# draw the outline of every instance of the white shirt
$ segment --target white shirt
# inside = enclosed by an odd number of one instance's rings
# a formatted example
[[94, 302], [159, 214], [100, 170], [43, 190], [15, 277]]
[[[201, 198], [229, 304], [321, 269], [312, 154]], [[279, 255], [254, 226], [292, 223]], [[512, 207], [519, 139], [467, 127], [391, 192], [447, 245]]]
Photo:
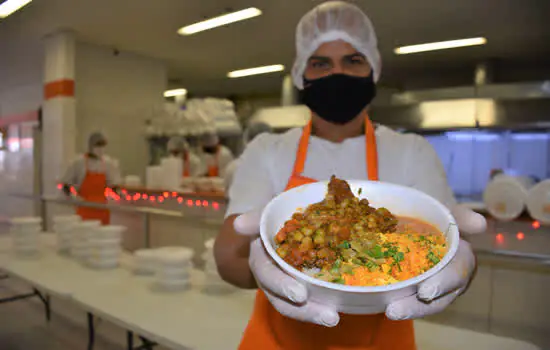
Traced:
[[[225, 177], [225, 170], [228, 165], [234, 160], [234, 156], [228, 148], [220, 144], [217, 157], [218, 159], [218, 168], [220, 177]], [[216, 155], [207, 153], [203, 151], [201, 155], [207, 170], [210, 166], [214, 166], [216, 163]]]
[[[226, 215], [240, 214], [263, 207], [275, 196], [284, 191], [292, 172], [302, 129], [293, 129], [283, 134], [261, 134], [251, 142], [240, 157], [229, 192], [229, 203]], [[380, 125], [376, 130], [379, 179], [381, 181], [413, 187], [430, 195], [449, 207], [455, 204], [455, 198], [447, 182], [445, 171], [435, 151], [425, 138], [415, 134], [401, 134]], [[366, 160], [365, 136], [347, 139], [340, 143], [334, 143], [311, 135], [304, 169], [303, 176], [323, 181], [328, 180], [333, 175], [343, 179], [368, 179]]]
[[[105, 173], [106, 175], [107, 186], [111, 187], [112, 186], [121, 184], [121, 178], [119, 169], [114, 161], [109, 156], [105, 156], [100, 159], [87, 158], [88, 171], [94, 172]], [[67, 169], [61, 181], [65, 184], [69, 184], [79, 188], [84, 180], [86, 173], [86, 159], [85, 155], [80, 155], [75, 159]]]
[[[201, 159], [201, 158], [191, 151], [189, 151], [189, 164], [190, 170], [189, 168], [190, 176], [193, 177], [198, 177], [204, 175], [207, 171], [206, 165], [205, 164]], [[185, 167], [185, 161], [182, 156], [182, 160]]]

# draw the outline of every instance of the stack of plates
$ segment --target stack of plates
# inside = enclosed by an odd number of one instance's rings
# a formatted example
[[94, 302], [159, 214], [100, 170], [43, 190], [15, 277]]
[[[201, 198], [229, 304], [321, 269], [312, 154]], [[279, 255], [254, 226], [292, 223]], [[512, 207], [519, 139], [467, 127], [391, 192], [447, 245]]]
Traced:
[[133, 252], [134, 262], [134, 273], [141, 275], [154, 275], [158, 261], [158, 254], [156, 249], [140, 249]]
[[13, 241], [13, 249], [17, 255], [36, 255], [40, 250], [40, 237], [39, 235], [42, 230], [41, 221], [43, 220], [39, 217], [20, 217], [11, 219], [11, 233]]
[[168, 291], [174, 291], [185, 290], [191, 286], [190, 275], [193, 265], [191, 260], [193, 256], [193, 250], [188, 248], [180, 247], [164, 247], [166, 248], [161, 248], [156, 251], [157, 259], [155, 275], [155, 280], [156, 284], [160, 289]]
[[79, 223], [73, 230], [71, 238], [70, 247], [70, 253], [72, 257], [83, 263], [87, 262], [90, 251], [90, 245], [88, 237], [95, 233], [100, 227], [101, 223], [99, 220], [87, 220]]
[[62, 216], [55, 216], [53, 219], [53, 229], [57, 236], [57, 243], [58, 253], [65, 254], [70, 252], [73, 231], [76, 229], [81, 221], [79, 215], [66, 215]]
[[228, 292], [233, 290], [232, 286], [224, 281], [220, 276], [218, 272], [214, 256], [213, 249], [215, 239], [210, 239], [205, 242], [205, 251], [202, 257], [205, 262], [205, 266], [204, 270], [205, 274], [204, 291], [220, 292]]
[[122, 234], [126, 229], [126, 227], [122, 226], [109, 225], [100, 227], [94, 232], [88, 232], [89, 251], [88, 262], [88, 266], [98, 269], [109, 269], [118, 267], [121, 253], [121, 248]]

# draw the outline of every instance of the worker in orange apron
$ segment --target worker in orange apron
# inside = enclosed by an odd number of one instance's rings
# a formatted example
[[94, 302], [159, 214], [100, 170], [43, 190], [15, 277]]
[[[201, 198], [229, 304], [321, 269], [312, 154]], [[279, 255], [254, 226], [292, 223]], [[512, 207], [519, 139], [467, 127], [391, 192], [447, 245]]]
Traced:
[[170, 138], [167, 144], [167, 149], [170, 154], [175, 157], [182, 159], [182, 177], [194, 177], [202, 175], [205, 171], [204, 169], [204, 165], [200, 158], [190, 151], [190, 147], [186, 140], [182, 137], [178, 136], [174, 136]]
[[229, 149], [221, 144], [218, 136], [214, 133], [207, 133], [202, 138], [202, 146], [203, 156], [207, 169], [206, 175], [209, 177], [224, 177], [226, 167], [234, 160], [233, 155]]
[[[63, 191], [69, 196], [73, 190], [83, 201], [104, 204], [107, 202], [105, 192], [109, 188], [116, 192], [120, 183], [120, 176], [117, 165], [103, 153], [108, 142], [101, 132], [95, 132], [90, 135], [88, 142], [88, 151], [83, 155], [78, 157], [68, 168], [62, 179], [63, 185]], [[110, 210], [79, 206], [76, 211], [79, 216], [84, 220], [99, 220], [104, 225], [110, 224]]]
[[420, 285], [416, 294], [391, 303], [384, 314], [370, 315], [344, 315], [318, 301], [309, 300], [306, 287], [282, 271], [268, 255], [258, 237], [261, 208], [280, 192], [319, 180], [328, 180], [332, 174], [345, 179], [367, 178], [373, 181], [381, 180], [414, 187], [433, 196], [451, 208], [461, 230], [472, 233], [483, 231], [486, 225], [484, 218], [463, 207], [457, 206], [436, 153], [426, 140], [418, 136], [400, 134], [383, 126], [374, 128], [367, 114], [368, 107], [375, 96], [381, 65], [374, 30], [368, 17], [355, 5], [339, 1], [322, 3], [304, 16], [298, 25], [296, 36], [297, 56], [292, 73], [295, 86], [300, 90], [302, 101], [312, 112], [311, 122], [301, 130], [294, 129], [280, 135], [271, 135], [249, 145], [241, 157], [229, 193], [229, 203], [223, 227], [216, 240], [214, 251], [219, 273], [228, 282], [242, 288], [258, 288], [254, 309], [239, 348], [243, 350], [300, 350], [304, 349], [341, 350], [412, 350], [416, 348], [412, 320], [442, 311], [465, 290], [475, 268], [475, 258], [469, 245], [463, 240], [453, 261], [439, 273]]

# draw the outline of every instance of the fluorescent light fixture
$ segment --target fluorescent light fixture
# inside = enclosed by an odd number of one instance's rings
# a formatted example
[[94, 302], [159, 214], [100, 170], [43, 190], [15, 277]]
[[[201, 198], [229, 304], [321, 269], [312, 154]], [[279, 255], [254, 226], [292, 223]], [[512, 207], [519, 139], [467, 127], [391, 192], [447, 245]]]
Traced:
[[214, 28], [226, 25], [232, 23], [256, 17], [262, 14], [262, 11], [257, 8], [252, 7], [246, 9], [235, 12], [230, 13], [216, 17], [200, 22], [187, 26], [183, 27], [178, 30], [178, 34], [183, 35], [189, 35]]
[[286, 68], [282, 65], [278, 64], [279, 65], [272, 65], [246, 69], [233, 71], [228, 73], [227, 76], [230, 78], [237, 78], [254, 75], [270, 73], [282, 71]]
[[186, 95], [187, 94], [187, 90], [183, 88], [179, 88], [179, 89], [166, 90], [164, 93], [164, 97], [173, 97], [177, 96]]
[[32, 1], [33, 0], [7, 0], [1, 4], [0, 5], [0, 18], [4, 18], [7, 17], [26, 5]]
[[469, 46], [482, 45], [487, 43], [487, 39], [483, 37], [476, 37], [478, 38], [473, 38], [453, 40], [447, 41], [428, 43], [424, 44], [414, 45], [399, 47], [394, 50], [395, 54], [408, 54], [421, 52], [455, 48]]

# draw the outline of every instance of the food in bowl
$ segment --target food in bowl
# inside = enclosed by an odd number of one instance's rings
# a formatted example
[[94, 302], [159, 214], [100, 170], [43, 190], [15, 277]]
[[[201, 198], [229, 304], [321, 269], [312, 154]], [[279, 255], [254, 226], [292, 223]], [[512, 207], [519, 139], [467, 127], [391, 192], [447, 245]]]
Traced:
[[417, 219], [393, 215], [387, 208], [372, 208], [366, 198], [360, 199], [353, 194], [348, 183], [333, 176], [328, 185], [328, 192], [321, 202], [310, 205], [304, 210], [298, 210], [284, 225], [275, 236], [276, 252], [287, 263], [297, 269], [323, 281], [352, 286], [378, 286], [391, 284], [418, 276], [435, 266], [447, 253], [446, 237], [435, 226]]

